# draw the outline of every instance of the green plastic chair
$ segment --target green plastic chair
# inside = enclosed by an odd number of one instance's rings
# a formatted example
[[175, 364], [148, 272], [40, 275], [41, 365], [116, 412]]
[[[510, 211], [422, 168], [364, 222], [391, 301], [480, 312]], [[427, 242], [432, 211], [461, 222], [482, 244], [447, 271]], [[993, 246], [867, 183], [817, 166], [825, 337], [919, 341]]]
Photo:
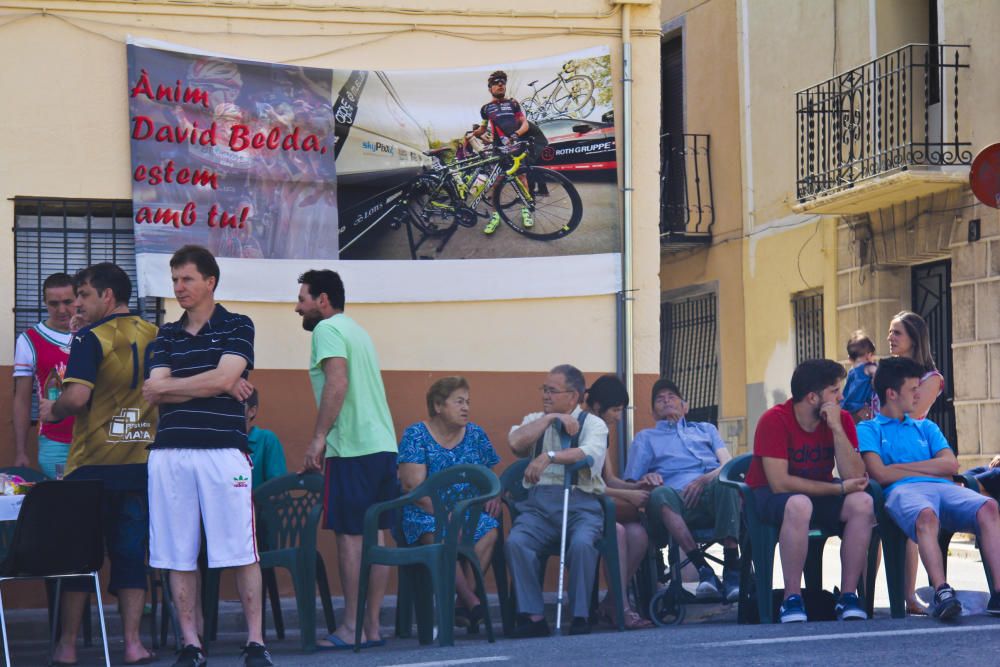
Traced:
[[[498, 523], [496, 540], [490, 562], [490, 569], [493, 574], [501, 612], [502, 631], [506, 637], [512, 632], [513, 614], [509, 596], [509, 591], [504, 544], [504, 520], [502, 512], [497, 518]], [[412, 638], [416, 591], [417, 584], [409, 568], [401, 567], [398, 571], [396, 612], [395, 619], [395, 635], [400, 638]], [[393, 538], [401, 549], [412, 545], [406, 545], [402, 530], [402, 514], [400, 511], [393, 533]], [[478, 634], [479, 629], [477, 625], [470, 625], [467, 631], [470, 635]]]
[[[624, 631], [624, 614], [623, 593], [620, 582], [620, 567], [614, 505], [612, 499], [602, 494], [596, 496], [601, 504], [604, 514], [604, 523], [602, 536], [595, 545], [601, 558], [606, 560], [611, 580], [608, 584], [615, 601], [619, 631]], [[531, 459], [525, 458], [517, 461], [509, 466], [501, 475], [501, 483], [503, 490], [502, 499], [510, 514], [512, 527], [516, 521], [518, 514], [516, 504], [528, 498], [528, 491], [522, 484], [525, 470]], [[508, 595], [510, 601], [504, 625], [506, 637], [513, 630], [516, 603], [513, 584]], [[591, 604], [592, 610], [596, 605], [599, 578], [595, 576], [595, 581]], [[558, 544], [545, 556], [552, 557], [559, 557]], [[566, 442], [570, 438], [561, 430], [561, 435]], [[569, 484], [568, 477], [563, 486]], [[599, 573], [600, 559], [597, 566]]]
[[[356, 632], [354, 650], [360, 650], [370, 572], [373, 565], [384, 565], [407, 569], [405, 576], [414, 584], [412, 591], [417, 613], [418, 637], [421, 644], [432, 643], [434, 618], [433, 602], [436, 598], [438, 638], [440, 646], [454, 646], [454, 606], [456, 566], [460, 556], [469, 563], [475, 575], [477, 596], [483, 600], [487, 599], [483, 574], [474, 551], [474, 533], [486, 502], [500, 494], [500, 482], [490, 469], [477, 465], [462, 464], [446, 469], [431, 476], [410, 492], [394, 500], [379, 503], [368, 508], [365, 514], [361, 569], [359, 583]], [[435, 521], [434, 543], [402, 547], [378, 545], [379, 517], [385, 513], [399, 509], [425, 496], [431, 499]], [[441, 492], [455, 484], [470, 484], [477, 495], [459, 502], [449, 511], [442, 499]], [[486, 605], [485, 624], [489, 643], [495, 641], [488, 605]]]
[[[317, 552], [317, 535], [322, 514], [324, 483], [322, 475], [315, 473], [302, 475], [291, 473], [265, 482], [253, 491], [261, 571], [281, 567], [288, 570], [294, 586], [300, 629], [302, 651], [314, 651], [316, 647], [316, 587], [319, 586], [328, 631], [333, 632], [336, 627], [325, 568]], [[216, 637], [220, 569], [207, 570], [204, 579], [204, 605], [207, 639]]]
[[[877, 516], [884, 558], [891, 613], [892, 618], [902, 618], [906, 617], [904, 590], [905, 559], [906, 545], [908, 538], [886, 511], [883, 503], [877, 506], [879, 510]], [[947, 556], [950, 543], [954, 533], [941, 531], [939, 535], [939, 545], [942, 551], [944, 568], [947, 574]], [[952, 478], [957, 482], [976, 492], [980, 492], [980, 485], [972, 475], [957, 475]], [[992, 576], [988, 565], [984, 558], [983, 565], [987, 581], [988, 590], [992, 590]], [[883, 492], [879, 486], [879, 494]]]
[[[757, 509], [755, 495], [744, 481], [752, 459], [752, 454], [745, 454], [731, 460], [723, 466], [720, 476], [721, 483], [737, 488], [744, 502], [743, 520], [745, 524], [740, 546], [741, 556], [741, 571], [740, 594], [738, 605], [738, 623], [752, 623], [751, 600], [756, 591], [757, 617], [760, 623], [774, 623], [772, 594], [774, 557], [778, 541], [779, 528], [763, 522]], [[826, 540], [836, 534], [813, 528], [810, 532], [809, 548], [804, 572], [805, 588], [812, 590], [822, 590], [822, 557]], [[873, 591], [877, 567], [877, 554], [878, 534], [873, 527], [873, 535], [868, 557], [867, 575], [859, 584], [858, 593], [870, 617], [873, 611], [873, 596], [868, 592]], [[877, 484], [871, 484], [868, 490], [873, 499], [877, 518], [883, 510], [882, 493]]]

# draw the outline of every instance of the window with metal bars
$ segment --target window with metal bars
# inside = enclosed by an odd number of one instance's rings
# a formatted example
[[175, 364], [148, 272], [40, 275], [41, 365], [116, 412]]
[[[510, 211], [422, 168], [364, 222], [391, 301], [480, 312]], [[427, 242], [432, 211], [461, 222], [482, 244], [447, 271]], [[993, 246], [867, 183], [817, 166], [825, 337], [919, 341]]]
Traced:
[[689, 406], [687, 418], [691, 421], [702, 421], [717, 424], [719, 411], [718, 390], [717, 314], [717, 296], [714, 292], [675, 302], [664, 302], [661, 307], [661, 375], [672, 379], [684, 394]]
[[[122, 268], [134, 282], [129, 308], [150, 322], [161, 324], [164, 310], [162, 299], [150, 297], [138, 299], [131, 200], [79, 200], [17, 197], [15, 202], [14, 240], [15, 290], [15, 336], [48, 316], [43, 303], [42, 285], [46, 277], [59, 271], [72, 275], [78, 270], [99, 262], [113, 262]], [[32, 419], [37, 414], [33, 404]]]
[[823, 292], [810, 291], [794, 295], [792, 299], [793, 314], [795, 327], [796, 365], [808, 359], [825, 358], [823, 315]]

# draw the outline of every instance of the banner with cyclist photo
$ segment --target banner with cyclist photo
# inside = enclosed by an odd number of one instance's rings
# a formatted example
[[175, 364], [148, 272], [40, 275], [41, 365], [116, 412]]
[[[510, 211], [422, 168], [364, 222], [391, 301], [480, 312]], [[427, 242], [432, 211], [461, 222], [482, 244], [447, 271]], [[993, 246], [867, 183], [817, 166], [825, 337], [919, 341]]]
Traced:
[[340, 204], [340, 258], [353, 260], [494, 259], [604, 255], [619, 253], [621, 232], [619, 211], [610, 54], [605, 47], [538, 59], [447, 70], [369, 72], [335, 72], [334, 89], [358, 91], [357, 103], [348, 110], [334, 104], [338, 138], [338, 196]]
[[620, 221], [609, 49], [602, 47], [533, 60], [456, 69], [391, 71], [308, 68], [256, 62], [197, 52], [148, 39], [128, 44], [133, 201], [140, 294], [172, 296], [168, 255], [183, 243], [203, 243], [219, 256], [223, 275], [218, 294], [224, 300], [280, 301], [294, 299], [295, 278], [305, 268], [335, 268], [350, 285], [352, 300], [359, 302], [450, 301], [609, 294], [620, 290]]

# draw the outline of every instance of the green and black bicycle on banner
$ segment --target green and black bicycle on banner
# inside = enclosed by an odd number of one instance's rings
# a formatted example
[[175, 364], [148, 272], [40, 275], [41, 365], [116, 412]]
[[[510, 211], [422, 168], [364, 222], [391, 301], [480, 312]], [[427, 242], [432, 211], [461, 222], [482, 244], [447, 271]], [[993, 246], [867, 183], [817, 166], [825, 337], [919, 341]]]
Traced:
[[487, 220], [483, 232], [492, 234], [501, 221], [518, 233], [537, 240], [554, 240], [568, 235], [579, 226], [582, 216], [582, 203], [578, 191], [564, 175], [550, 169], [522, 164], [528, 154], [526, 142], [517, 141], [504, 146], [492, 146], [479, 153], [460, 159], [445, 161], [443, 155], [451, 150], [447, 147], [425, 152], [435, 160], [435, 164], [413, 181], [408, 188], [406, 202], [408, 215], [414, 226], [426, 234], [435, 235], [457, 226], [472, 228], [478, 225], [481, 219]]

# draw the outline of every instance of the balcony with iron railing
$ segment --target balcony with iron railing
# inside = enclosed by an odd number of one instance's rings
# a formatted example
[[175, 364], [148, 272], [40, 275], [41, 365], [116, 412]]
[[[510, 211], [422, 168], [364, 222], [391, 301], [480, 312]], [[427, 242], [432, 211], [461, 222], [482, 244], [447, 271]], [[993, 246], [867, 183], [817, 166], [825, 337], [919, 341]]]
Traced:
[[669, 252], [710, 244], [715, 220], [715, 211], [710, 160], [710, 134], [681, 134], [673, 135], [668, 133], [661, 136], [661, 184], [660, 228], [661, 250]]
[[797, 211], [856, 213], [869, 211], [891, 203], [956, 187], [965, 179], [973, 157], [970, 142], [962, 135], [959, 123], [959, 104], [968, 87], [968, 46], [910, 44], [797, 93], [796, 98], [797, 148]]

